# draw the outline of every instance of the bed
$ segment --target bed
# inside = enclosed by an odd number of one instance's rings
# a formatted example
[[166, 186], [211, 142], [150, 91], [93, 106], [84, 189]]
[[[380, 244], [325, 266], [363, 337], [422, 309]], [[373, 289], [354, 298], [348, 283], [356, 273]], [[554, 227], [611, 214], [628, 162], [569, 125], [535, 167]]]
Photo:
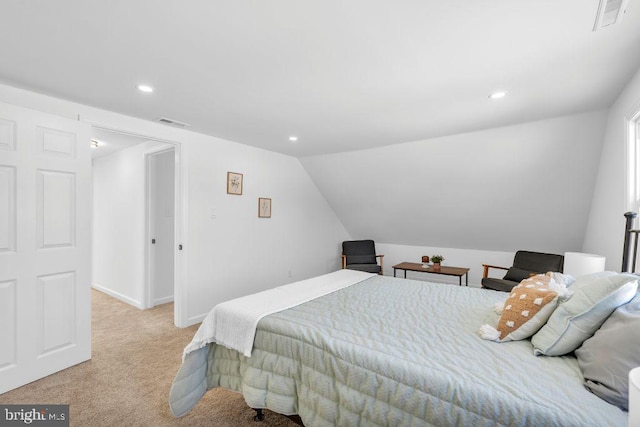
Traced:
[[635, 222], [638, 215], [636, 212], [627, 212], [624, 214], [625, 220], [625, 226], [623, 250], [622, 263], [621, 272], [636, 272], [636, 266], [638, 250], [638, 234], [640, 234], [640, 230], [636, 229]]
[[[508, 294], [496, 291], [388, 277], [367, 274], [353, 284], [261, 318], [257, 324], [250, 357], [215, 342], [200, 342], [188, 348], [170, 393], [170, 407], [175, 416], [182, 416], [211, 388], [222, 387], [242, 393], [249, 408], [266, 408], [285, 415], [297, 414], [306, 426], [362, 425], [519, 426], [627, 426], [627, 412], [597, 396], [584, 386], [585, 380], [574, 352], [561, 356], [534, 356], [531, 340], [496, 342], [481, 339], [477, 331], [482, 324], [497, 324], [496, 305], [504, 302]], [[326, 276], [339, 279], [345, 269]]]

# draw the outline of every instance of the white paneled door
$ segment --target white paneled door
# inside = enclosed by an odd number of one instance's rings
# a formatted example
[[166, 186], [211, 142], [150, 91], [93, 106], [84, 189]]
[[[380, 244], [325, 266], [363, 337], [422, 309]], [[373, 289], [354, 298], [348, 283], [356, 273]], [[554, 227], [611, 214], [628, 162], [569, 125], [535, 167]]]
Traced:
[[91, 355], [90, 301], [91, 175], [90, 126], [76, 121], [6, 104], [0, 102], [0, 394], [89, 359]]

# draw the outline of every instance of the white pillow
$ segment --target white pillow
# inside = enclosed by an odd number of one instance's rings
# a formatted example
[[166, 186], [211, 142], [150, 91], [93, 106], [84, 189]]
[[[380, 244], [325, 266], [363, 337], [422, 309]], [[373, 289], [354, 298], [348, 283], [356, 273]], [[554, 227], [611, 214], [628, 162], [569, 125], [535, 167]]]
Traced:
[[535, 355], [557, 356], [566, 354], [575, 350], [587, 339], [592, 336], [595, 332], [616, 308], [630, 301], [634, 296], [638, 287], [637, 276], [612, 272], [600, 272], [578, 278], [571, 288], [574, 293], [569, 299], [559, 305], [545, 324], [532, 338]]
[[551, 276], [555, 281], [556, 283], [561, 284], [566, 286], [564, 287], [569, 287], [575, 283], [576, 279], [576, 278], [570, 275], [557, 272], [548, 272], [547, 274]]

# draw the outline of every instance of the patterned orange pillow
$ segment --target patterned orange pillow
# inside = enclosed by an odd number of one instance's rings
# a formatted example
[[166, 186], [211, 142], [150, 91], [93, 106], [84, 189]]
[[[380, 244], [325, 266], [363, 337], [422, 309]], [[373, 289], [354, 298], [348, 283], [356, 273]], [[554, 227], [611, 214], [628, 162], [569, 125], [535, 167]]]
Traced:
[[558, 301], [558, 293], [549, 289], [550, 282], [554, 279], [549, 276], [539, 275], [523, 280], [520, 284], [513, 288], [505, 303], [497, 328], [500, 334], [499, 341], [521, 340], [529, 337], [536, 333], [546, 322], [556, 308]]

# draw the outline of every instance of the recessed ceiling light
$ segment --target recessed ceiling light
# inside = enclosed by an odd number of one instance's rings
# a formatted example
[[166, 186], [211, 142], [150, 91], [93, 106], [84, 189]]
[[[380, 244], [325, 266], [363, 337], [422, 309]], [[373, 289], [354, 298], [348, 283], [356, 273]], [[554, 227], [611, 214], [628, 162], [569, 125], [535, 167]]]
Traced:
[[293, 142], [297, 142], [298, 141], [298, 137], [296, 136], [290, 136], [289, 139], [289, 141]]
[[489, 98], [492, 99], [500, 99], [506, 96], [508, 92], [504, 91], [497, 91], [489, 95]]
[[149, 93], [153, 92], [155, 90], [150, 86], [142, 84], [141, 84], [137, 86], [138, 90], [142, 92]]
[[101, 144], [98, 140], [94, 139], [91, 139], [91, 147], [94, 148], [98, 148]]

